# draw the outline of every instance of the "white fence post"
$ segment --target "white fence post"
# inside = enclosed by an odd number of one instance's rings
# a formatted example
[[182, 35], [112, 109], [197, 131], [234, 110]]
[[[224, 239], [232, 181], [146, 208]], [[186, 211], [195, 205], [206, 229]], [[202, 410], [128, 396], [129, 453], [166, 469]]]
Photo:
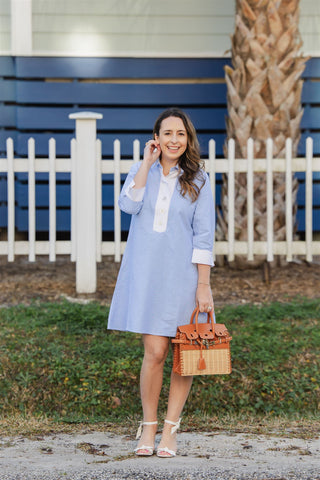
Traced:
[[94, 293], [96, 290], [96, 247], [97, 243], [96, 238], [96, 211], [97, 207], [96, 200], [96, 184], [97, 180], [96, 163], [96, 120], [102, 118], [102, 114], [90, 112], [80, 112], [80, 113], [69, 114], [69, 118], [76, 120], [76, 154], [75, 171], [76, 191], [76, 205], [71, 207], [76, 209], [76, 230], [75, 234], [76, 238], [76, 289], [77, 293]]

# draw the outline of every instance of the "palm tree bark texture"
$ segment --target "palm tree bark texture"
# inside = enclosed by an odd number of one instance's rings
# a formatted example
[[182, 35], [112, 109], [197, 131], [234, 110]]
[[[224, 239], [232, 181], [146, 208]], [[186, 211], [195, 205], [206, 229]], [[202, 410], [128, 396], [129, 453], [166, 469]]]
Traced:
[[[266, 141], [269, 137], [274, 141], [273, 158], [284, 158], [286, 138], [291, 137], [293, 146], [293, 156], [295, 156], [300, 138], [300, 123], [303, 113], [301, 105], [301, 94], [303, 82], [301, 77], [307, 60], [299, 53], [302, 43], [299, 31], [299, 0], [236, 0], [235, 32], [231, 37], [232, 49], [232, 67], [225, 66], [225, 76], [227, 87], [228, 116], [226, 120], [227, 137], [235, 139], [235, 158], [247, 158], [247, 140], [251, 137], [254, 141], [254, 158], [266, 158]], [[266, 174], [255, 174], [254, 183], [254, 240], [266, 241], [267, 225], [266, 202]], [[235, 239], [240, 240], [247, 240], [247, 232], [246, 173], [237, 173], [235, 180]], [[274, 198], [274, 241], [285, 240], [285, 176], [281, 173], [275, 173], [273, 178]], [[227, 178], [223, 177], [221, 210], [218, 214], [217, 236], [220, 241], [228, 238]], [[293, 178], [293, 204], [296, 205], [297, 180]], [[236, 265], [241, 266], [248, 262], [243, 258], [236, 257]], [[258, 265], [265, 259], [257, 258], [253, 265]], [[295, 226], [296, 206], [292, 209]]]

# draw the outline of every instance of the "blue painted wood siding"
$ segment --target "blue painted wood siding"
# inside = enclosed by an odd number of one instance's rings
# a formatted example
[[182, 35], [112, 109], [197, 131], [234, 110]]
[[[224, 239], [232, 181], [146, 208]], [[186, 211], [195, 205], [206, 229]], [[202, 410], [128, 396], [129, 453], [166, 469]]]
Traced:
[[[226, 89], [223, 66], [231, 60], [222, 58], [212, 59], [80, 58], [0, 57], [0, 155], [5, 157], [5, 139], [10, 136], [15, 140], [15, 156], [27, 157], [27, 140], [32, 136], [36, 142], [36, 156], [48, 156], [48, 139], [54, 137], [57, 141], [57, 156], [64, 157], [70, 155], [70, 141], [74, 134], [74, 122], [67, 117], [72, 112], [88, 110], [103, 113], [103, 119], [97, 122], [98, 136], [102, 141], [102, 153], [104, 158], [113, 158], [113, 139], [120, 138], [122, 158], [132, 157], [132, 143], [135, 138], [140, 139], [142, 148], [146, 140], [150, 138], [153, 124], [159, 113], [168, 106], [179, 106], [189, 113], [197, 129], [203, 157], [208, 155], [208, 140], [213, 137], [217, 143], [217, 155], [221, 157], [226, 137], [225, 125], [226, 107]], [[304, 76], [305, 82], [302, 97], [305, 111], [302, 121], [302, 139], [299, 146], [299, 155], [305, 155], [305, 137], [313, 136], [315, 154], [320, 155], [320, 83], [314, 80], [320, 79], [320, 59], [309, 60]], [[57, 177], [57, 231], [70, 231], [70, 188], [68, 175], [60, 173]], [[48, 231], [48, 176], [38, 173], [36, 192], [37, 215], [36, 226], [38, 231]], [[16, 174], [16, 221], [18, 230], [26, 231], [28, 226], [27, 179], [25, 174]], [[103, 232], [113, 232], [113, 188], [111, 176], [104, 175], [103, 180]], [[314, 194], [314, 229], [320, 232], [320, 178], [315, 175]], [[304, 175], [299, 175], [300, 185], [298, 199], [298, 230], [304, 232]], [[2, 176], [0, 180], [0, 226], [6, 226], [6, 195], [5, 180]], [[218, 179], [216, 203], [220, 204], [220, 180]], [[124, 215], [124, 231], [128, 228], [129, 218]]]

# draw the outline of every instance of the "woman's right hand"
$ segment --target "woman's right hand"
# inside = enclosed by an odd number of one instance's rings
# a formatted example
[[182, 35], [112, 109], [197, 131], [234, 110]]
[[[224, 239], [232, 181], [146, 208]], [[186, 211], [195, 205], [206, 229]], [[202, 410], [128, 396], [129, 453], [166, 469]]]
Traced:
[[161, 151], [160, 144], [155, 140], [149, 140], [145, 145], [143, 160], [148, 164], [150, 165], [150, 166], [154, 164], [159, 157], [161, 153]]

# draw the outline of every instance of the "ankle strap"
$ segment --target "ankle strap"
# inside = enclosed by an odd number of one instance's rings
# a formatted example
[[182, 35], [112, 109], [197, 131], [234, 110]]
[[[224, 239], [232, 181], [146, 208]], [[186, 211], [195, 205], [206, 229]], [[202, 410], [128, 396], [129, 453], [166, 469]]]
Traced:
[[181, 418], [178, 418], [180, 419], [176, 422], [171, 421], [166, 419], [164, 420], [166, 424], [167, 423], [173, 425], [173, 428], [171, 430], [171, 434], [173, 434], [179, 429], [181, 421]]
[[147, 422], [141, 421], [143, 422], [140, 422], [137, 432], [136, 436], [136, 440], [140, 438], [141, 436], [142, 431], [142, 427], [145, 425], [155, 425], [159, 423], [156, 421], [151, 422]]

